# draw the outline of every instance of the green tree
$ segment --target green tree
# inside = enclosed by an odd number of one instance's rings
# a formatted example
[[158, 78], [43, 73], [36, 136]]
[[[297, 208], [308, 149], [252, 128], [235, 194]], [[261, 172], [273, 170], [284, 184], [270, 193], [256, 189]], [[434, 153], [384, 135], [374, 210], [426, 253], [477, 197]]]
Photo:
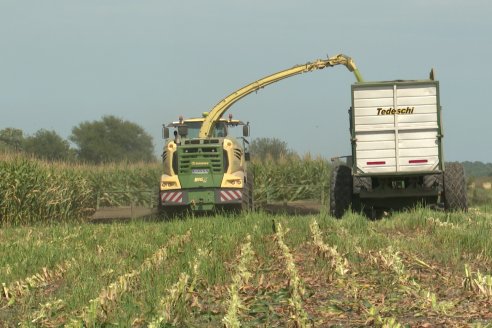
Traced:
[[84, 122], [80, 124], [72, 129], [72, 134], [69, 139], [77, 145], [77, 155], [80, 160], [97, 164], [101, 163], [126, 161], [131, 162], [143, 161], [147, 162], [155, 160], [153, 153], [152, 137], [146, 133], [143, 128], [134, 123], [128, 121], [124, 121], [114, 116], [104, 116], [100, 121]]
[[69, 143], [61, 137], [54, 131], [50, 131], [42, 129], [40, 129], [32, 136], [26, 138], [24, 144], [24, 148], [25, 152], [32, 154], [37, 157], [42, 159], [54, 161], [68, 160], [71, 156], [71, 152]]
[[259, 138], [252, 141], [250, 145], [250, 151], [254, 158], [263, 161], [266, 159], [272, 159], [276, 161], [282, 158], [291, 156], [295, 154], [291, 149], [290, 151], [286, 142], [276, 138]]
[[22, 130], [14, 128], [6, 128], [1, 130], [0, 131], [0, 144], [2, 149], [7, 150], [19, 151], [23, 150], [24, 142], [24, 135]]

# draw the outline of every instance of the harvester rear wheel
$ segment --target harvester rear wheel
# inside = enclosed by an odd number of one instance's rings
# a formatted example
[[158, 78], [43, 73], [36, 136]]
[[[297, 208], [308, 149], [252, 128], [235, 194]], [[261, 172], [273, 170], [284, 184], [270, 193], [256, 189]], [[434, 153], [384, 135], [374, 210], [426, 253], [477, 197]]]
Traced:
[[351, 204], [353, 183], [351, 171], [350, 167], [343, 165], [341, 165], [334, 168], [332, 172], [330, 186], [330, 214], [336, 218], [341, 218], [344, 214], [349, 208]]
[[465, 211], [468, 209], [467, 202], [467, 194], [465, 176], [463, 165], [459, 163], [448, 163], [445, 165], [444, 178], [443, 176], [444, 184], [444, 206], [447, 211], [458, 211], [460, 210]]

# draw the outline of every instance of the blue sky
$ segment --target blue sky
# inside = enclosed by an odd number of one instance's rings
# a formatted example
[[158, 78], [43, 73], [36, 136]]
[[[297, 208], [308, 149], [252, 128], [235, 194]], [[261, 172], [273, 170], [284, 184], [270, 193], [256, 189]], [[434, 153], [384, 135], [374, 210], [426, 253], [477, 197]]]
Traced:
[[[176, 119], [179, 115], [194, 116], [209, 110], [230, 92], [264, 76], [289, 67], [342, 52], [353, 57], [366, 80], [424, 79], [433, 66], [441, 86], [441, 103], [443, 110], [445, 155], [447, 160], [479, 160], [492, 163], [492, 151], [490, 147], [492, 115], [489, 105], [492, 70], [492, 2], [484, 0], [345, 1], [237, 0], [186, 1], [168, 0], [30, 0], [0, 0], [0, 128], [15, 127], [31, 134], [42, 128], [54, 130], [66, 139], [73, 127], [84, 121], [98, 120], [104, 115], [113, 115], [139, 124], [153, 136], [157, 154], [162, 146], [161, 125]], [[245, 98], [231, 108], [233, 116], [252, 123], [252, 137], [275, 137], [286, 141], [293, 150], [331, 157], [350, 153], [347, 109], [350, 105], [350, 86], [355, 79], [344, 67], [338, 66], [281, 81]]]

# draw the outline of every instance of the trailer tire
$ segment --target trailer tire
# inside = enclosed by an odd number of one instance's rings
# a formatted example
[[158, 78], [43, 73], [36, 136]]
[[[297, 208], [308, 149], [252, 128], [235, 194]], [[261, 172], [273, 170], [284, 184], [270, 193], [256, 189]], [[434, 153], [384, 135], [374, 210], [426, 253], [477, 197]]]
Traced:
[[370, 191], [372, 190], [372, 181], [370, 177], [353, 176], [353, 191], [355, 194], [359, 194], [361, 190]]
[[442, 192], [443, 184], [443, 175], [441, 174], [433, 174], [431, 175], [425, 175], [423, 178], [423, 184], [425, 188], [433, 188], [437, 187], [441, 189]]
[[446, 163], [443, 180], [444, 188], [444, 204], [445, 210], [450, 211], [467, 211], [468, 208], [467, 203], [467, 194], [465, 176], [463, 165], [459, 163]]
[[360, 193], [362, 190], [365, 191], [371, 191], [372, 189], [372, 179], [369, 177], [354, 176], [353, 179], [353, 190], [352, 201], [351, 206], [352, 204], [352, 210], [357, 213], [361, 213], [363, 209], [364, 208], [363, 203], [360, 197]]
[[350, 167], [343, 165], [339, 165], [334, 168], [332, 172], [330, 184], [330, 214], [336, 218], [340, 219], [349, 208], [352, 202], [352, 195], [353, 183], [351, 171]]

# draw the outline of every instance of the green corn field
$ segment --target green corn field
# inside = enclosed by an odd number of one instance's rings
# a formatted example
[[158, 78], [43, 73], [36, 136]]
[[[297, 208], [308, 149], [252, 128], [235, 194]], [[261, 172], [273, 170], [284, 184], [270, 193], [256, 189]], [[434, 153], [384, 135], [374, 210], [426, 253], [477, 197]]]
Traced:
[[378, 327], [489, 327], [492, 322], [492, 215], [486, 209], [450, 214], [418, 208], [412, 211], [377, 221], [371, 221], [359, 215], [349, 214], [337, 221], [324, 213], [316, 216], [274, 216], [260, 212], [234, 216], [215, 216], [167, 221], [133, 221], [122, 224], [78, 224], [68, 223], [4, 228], [0, 230], [0, 319], [3, 327], [343, 327], [365, 326]]
[[[318, 215], [304, 216], [273, 215], [262, 212], [179, 219], [164, 222], [157, 218], [107, 224], [85, 222], [98, 206], [118, 206], [132, 204], [153, 206], [161, 164], [118, 164], [99, 166], [41, 162], [20, 156], [9, 156], [0, 161], [1, 224], [0, 234], [0, 327], [297, 327], [356, 326], [401, 327], [411, 326], [490, 327], [492, 323], [492, 217], [486, 182], [469, 186], [469, 194], [477, 206], [464, 213], [447, 213], [418, 208], [375, 221], [348, 212], [340, 221], [330, 217], [324, 206]], [[255, 196], [259, 202], [311, 199], [323, 200], [327, 193], [331, 166], [325, 159], [285, 158], [275, 163], [253, 163], [255, 178]]]
[[[90, 216], [97, 207], [111, 206], [115, 207], [132, 205], [150, 207], [156, 205], [158, 183], [161, 172], [161, 163], [123, 164], [111, 164], [99, 166], [61, 163], [48, 163], [19, 156], [9, 156], [0, 161], [0, 221], [5, 224], [25, 224], [40, 221], [78, 220]], [[255, 183], [255, 199], [259, 204], [274, 201], [286, 201], [310, 199], [321, 200], [328, 195], [330, 165], [326, 160], [307, 157], [303, 159], [293, 158], [284, 159], [276, 163], [253, 163], [253, 168]]]

